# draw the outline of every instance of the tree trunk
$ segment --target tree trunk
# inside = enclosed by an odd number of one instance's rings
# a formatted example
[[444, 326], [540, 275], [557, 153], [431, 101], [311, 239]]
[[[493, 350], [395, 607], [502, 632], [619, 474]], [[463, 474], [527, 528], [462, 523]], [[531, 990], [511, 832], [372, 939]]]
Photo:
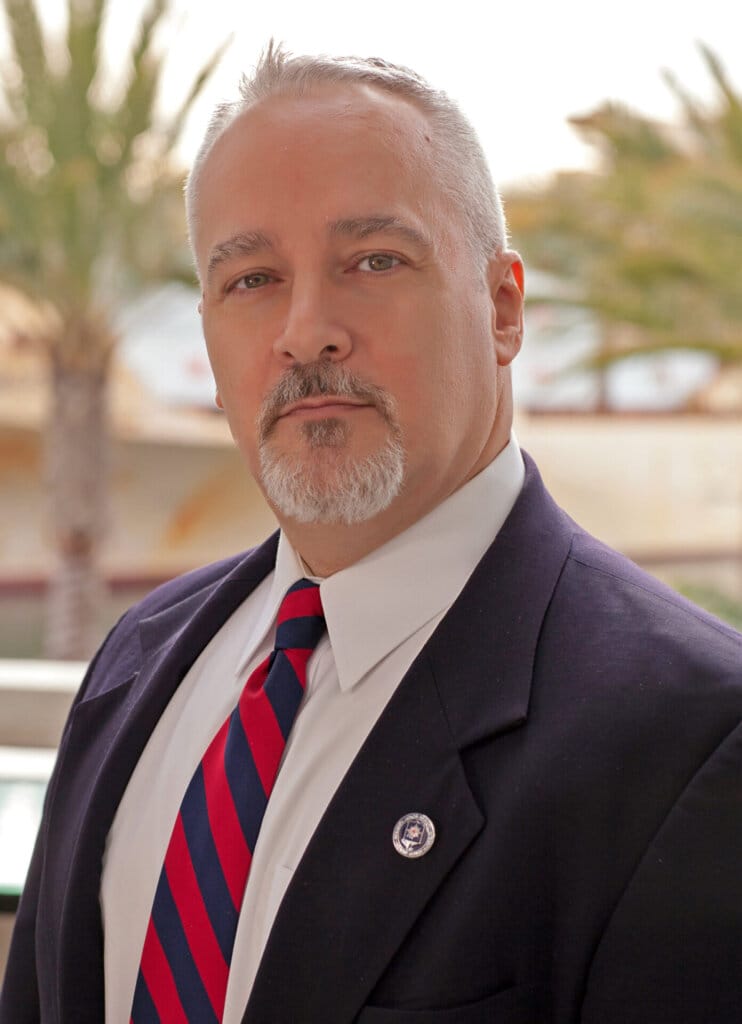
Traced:
[[105, 588], [98, 564], [99, 547], [106, 527], [109, 441], [107, 415], [108, 356], [103, 354], [96, 359], [69, 359], [69, 351], [51, 353], [51, 409], [45, 440], [45, 464], [55, 562], [47, 594], [45, 654], [54, 659], [88, 659], [100, 642], [101, 627], [99, 619]]
[[612, 409], [609, 393], [608, 381], [611, 365], [611, 357], [615, 349], [615, 329], [613, 325], [602, 321], [599, 325], [600, 334], [598, 354], [600, 362], [595, 369], [596, 381], [596, 395], [594, 411], [601, 414], [609, 413]]

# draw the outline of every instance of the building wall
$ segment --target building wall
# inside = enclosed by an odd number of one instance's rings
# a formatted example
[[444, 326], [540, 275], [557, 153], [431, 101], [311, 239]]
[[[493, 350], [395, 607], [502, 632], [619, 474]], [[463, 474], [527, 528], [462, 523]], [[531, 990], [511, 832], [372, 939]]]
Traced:
[[669, 416], [517, 416], [516, 429], [521, 445], [536, 458], [548, 486], [558, 502], [588, 530], [639, 561], [653, 561], [742, 556], [742, 417]]
[[[521, 445], [534, 456], [556, 500], [587, 529], [639, 560], [731, 557], [742, 552], [742, 419], [698, 416], [517, 416], [515, 428]], [[162, 578], [246, 548], [262, 540], [276, 525], [273, 517], [225, 433], [223, 441], [199, 444], [144, 440], [116, 441], [113, 449], [110, 530], [103, 552], [103, 566], [109, 577], [124, 579]], [[3, 428], [0, 437], [0, 582], [47, 578], [52, 557], [45, 526], [38, 435], [30, 430]]]
[[[107, 576], [126, 579], [167, 577], [192, 567], [244, 549], [259, 542], [275, 528], [275, 520], [236, 452], [228, 444], [188, 445], [172, 442], [116, 441], [112, 453], [112, 499], [109, 514], [109, 533], [101, 554]], [[30, 431], [6, 430], [0, 436], [0, 503], [4, 511], [0, 521], [0, 581], [46, 578], [53, 562], [45, 520], [46, 508], [41, 479], [38, 435]]]

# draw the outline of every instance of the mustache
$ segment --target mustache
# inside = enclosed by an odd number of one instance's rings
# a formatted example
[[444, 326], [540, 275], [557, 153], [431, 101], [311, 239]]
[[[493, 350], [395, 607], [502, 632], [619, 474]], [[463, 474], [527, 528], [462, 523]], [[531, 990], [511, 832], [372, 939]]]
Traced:
[[399, 433], [395, 403], [391, 395], [384, 389], [363, 379], [342, 365], [326, 361], [318, 361], [313, 363], [297, 364], [287, 369], [263, 401], [258, 418], [258, 436], [261, 443], [265, 441], [285, 408], [289, 405], [309, 398], [323, 395], [353, 398], [374, 406], [397, 435]]

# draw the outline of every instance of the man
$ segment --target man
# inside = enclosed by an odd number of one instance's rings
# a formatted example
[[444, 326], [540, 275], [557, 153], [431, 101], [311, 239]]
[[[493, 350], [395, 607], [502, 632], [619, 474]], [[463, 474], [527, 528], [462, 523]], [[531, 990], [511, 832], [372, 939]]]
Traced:
[[[511, 436], [510, 364], [521, 346], [523, 276], [519, 257], [507, 247], [502, 212], [473, 132], [454, 105], [411, 72], [377, 61], [296, 58], [270, 48], [237, 104], [217, 110], [187, 187], [191, 235], [202, 288], [201, 314], [220, 404], [243, 456], [279, 520], [281, 532], [254, 551], [166, 584], [120, 620], [92, 663], [65, 732], [13, 941], [0, 1012], [1, 1023], [178, 1020], [285, 1024], [537, 1022], [541, 1024], [721, 1024], [739, 1020], [742, 1003], [742, 645], [741, 638], [585, 534], [554, 505]], [[244, 813], [235, 793], [255, 767], [262, 780], [260, 815], [241, 830], [260, 835], [244, 868], [220, 829]], [[293, 721], [261, 717], [279, 659], [306, 690]], [[225, 939], [216, 893], [225, 878], [236, 906], [234, 926]], [[218, 740], [239, 726], [245, 767], [232, 765]], [[278, 642], [283, 630], [310, 620], [318, 627], [311, 640]], [[188, 801], [206, 792], [200, 818]]]

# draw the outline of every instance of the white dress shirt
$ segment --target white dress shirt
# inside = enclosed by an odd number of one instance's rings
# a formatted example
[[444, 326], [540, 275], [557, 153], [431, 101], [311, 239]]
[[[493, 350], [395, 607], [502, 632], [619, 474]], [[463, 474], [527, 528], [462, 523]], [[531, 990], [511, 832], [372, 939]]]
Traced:
[[[309, 660], [305, 694], [285, 749], [281, 767], [262, 822], [238, 924], [232, 962], [240, 967], [230, 973], [223, 1024], [240, 1024], [278, 907], [307, 845], [338, 786], [398, 684], [464, 586], [509, 513], [523, 485], [524, 467], [517, 443], [513, 439], [488, 467], [410, 528], [353, 565], [319, 582], [328, 631]], [[224, 624], [190, 668], [155, 728], [129, 781], [106, 842], [101, 889], [104, 941], [106, 1024], [127, 1024], [148, 920], [162, 863], [183, 794], [206, 747], [236, 703], [249, 672], [272, 650], [278, 609], [287, 589], [306, 574], [298, 556], [282, 533], [274, 569]]]

